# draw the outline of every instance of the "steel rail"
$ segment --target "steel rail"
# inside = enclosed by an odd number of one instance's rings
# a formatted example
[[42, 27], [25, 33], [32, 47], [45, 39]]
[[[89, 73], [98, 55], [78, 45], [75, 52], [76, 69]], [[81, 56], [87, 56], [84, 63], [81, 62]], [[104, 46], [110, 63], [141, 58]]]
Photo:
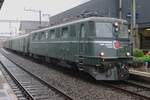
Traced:
[[15, 93], [18, 99], [19, 100], [27, 100], [27, 99], [20, 89], [13, 80], [10, 76], [6, 71], [2, 65], [1, 64], [0, 68], [6, 79], [8, 83], [11, 87], [14, 93], [14, 95]]
[[136, 83], [133, 81], [124, 81], [125, 83], [131, 85], [135, 86], [146, 89], [150, 91], [150, 87], [145, 86], [140, 83]]
[[0, 60], [1, 65], [3, 66], [5, 70], [8, 74], [13, 80], [14, 82], [20, 89], [28, 100], [34, 100], [34, 98], [31, 94], [30, 96], [30, 92], [29, 94], [23, 86], [22, 88], [22, 86], [13, 75], [6, 67], [7, 66], [3, 65], [3, 64]]
[[[75, 100], [73, 98], [62, 91], [51, 85], [47, 82], [46, 82], [37, 76], [32, 73], [28, 71], [24, 68], [22, 67], [26, 67], [24, 65], [20, 65], [15, 62], [10, 58], [7, 56], [8, 55], [3, 52], [1, 52], [3, 55], [13, 63], [24, 71], [28, 73], [28, 74], [32, 76], [46, 86], [51, 89], [57, 92], [65, 98], [65, 100]], [[29, 98], [29, 100], [30, 100], [30, 99]]]
[[[136, 92], [131, 91], [120, 87], [117, 85], [115, 85], [111, 83], [105, 82], [101, 82], [102, 85], [108, 86], [112, 88], [117, 89], [121, 91], [123, 91], [129, 94], [132, 94], [141, 98], [150, 100], [150, 96], [143, 95]], [[139, 86], [142, 87], [143, 87], [143, 86]], [[136, 86], [138, 86], [137, 84]], [[133, 85], [133, 84], [132, 83], [132, 85]], [[145, 88], [146, 87], [144, 87], [144, 88]]]

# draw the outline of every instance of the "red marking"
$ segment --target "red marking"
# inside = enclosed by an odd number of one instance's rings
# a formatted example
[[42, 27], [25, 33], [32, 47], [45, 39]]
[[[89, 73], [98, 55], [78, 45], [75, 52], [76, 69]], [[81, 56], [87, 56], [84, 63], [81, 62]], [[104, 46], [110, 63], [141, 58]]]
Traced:
[[121, 45], [119, 41], [115, 41], [114, 44], [114, 48], [118, 49], [119, 47], [120, 49]]

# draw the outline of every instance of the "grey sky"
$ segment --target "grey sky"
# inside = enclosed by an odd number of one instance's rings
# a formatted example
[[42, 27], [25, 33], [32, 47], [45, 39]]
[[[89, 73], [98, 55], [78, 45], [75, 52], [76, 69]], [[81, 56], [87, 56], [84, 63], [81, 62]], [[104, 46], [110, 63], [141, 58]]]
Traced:
[[18, 19], [23, 20], [21, 19], [32, 20], [38, 20], [38, 13], [30, 12], [28, 12], [24, 11], [24, 8], [29, 9], [39, 9], [43, 11], [43, 13], [48, 13], [52, 15], [54, 15], [61, 12], [78, 5], [87, 1], [90, 1], [88, 0], [5, 0], [1, 10], [0, 13], [0, 19]]
[[[71, 8], [81, 4], [85, 2], [89, 1], [91, 0], [5, 0], [1, 10], [0, 11], [0, 20], [6, 19], [13, 20], [39, 20], [39, 16], [38, 13], [24, 11], [24, 8], [29, 9], [40, 10], [38, 9], [42, 10], [42, 14], [43, 13], [54, 15]], [[0, 27], [1, 27], [0, 33], [3, 32], [14, 32], [18, 31], [19, 27], [19, 24], [11, 24], [11, 25], [7, 23], [0, 23]], [[44, 16], [42, 16], [42, 20], [48, 20], [48, 17]]]

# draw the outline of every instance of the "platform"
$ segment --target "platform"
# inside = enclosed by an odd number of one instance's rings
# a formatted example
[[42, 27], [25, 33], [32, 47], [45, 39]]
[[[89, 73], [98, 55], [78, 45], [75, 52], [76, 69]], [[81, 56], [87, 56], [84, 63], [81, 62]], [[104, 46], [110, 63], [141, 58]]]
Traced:
[[144, 66], [143, 66], [139, 68], [133, 68], [129, 69], [130, 76], [133, 78], [133, 77], [137, 79], [138, 81], [138, 79], [141, 80], [145, 81], [150, 82], [150, 68], [148, 68]]
[[150, 72], [146, 72], [137, 70], [131, 69], [133, 70], [129, 70], [130, 74], [139, 75], [140, 76], [149, 77], [150, 79]]
[[[16, 96], [7, 82], [3, 74], [2, 73], [0, 69], [0, 100], [18, 100]], [[1, 65], [0, 64], [0, 66], [1, 66]]]

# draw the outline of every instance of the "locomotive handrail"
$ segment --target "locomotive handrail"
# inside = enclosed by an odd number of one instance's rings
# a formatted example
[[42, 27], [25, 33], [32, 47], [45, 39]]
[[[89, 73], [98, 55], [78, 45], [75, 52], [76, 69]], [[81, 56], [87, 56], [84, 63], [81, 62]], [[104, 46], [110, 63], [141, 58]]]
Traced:
[[133, 57], [134, 56], [126, 57], [104, 57], [92, 56], [79, 55], [74, 55], [77, 57], [92, 58], [96, 58], [97, 60], [97, 58], [102, 59], [132, 59]]

